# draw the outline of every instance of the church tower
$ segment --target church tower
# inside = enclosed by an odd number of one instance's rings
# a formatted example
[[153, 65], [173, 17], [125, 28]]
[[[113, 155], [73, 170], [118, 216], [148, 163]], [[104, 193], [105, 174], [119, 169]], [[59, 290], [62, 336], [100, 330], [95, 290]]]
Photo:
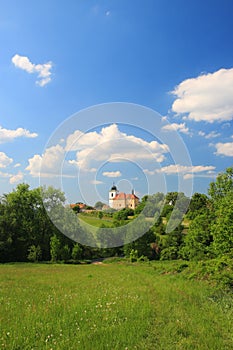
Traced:
[[117, 187], [113, 184], [113, 185], [109, 192], [109, 205], [112, 209], [113, 207], [113, 200], [116, 196], [118, 193]]

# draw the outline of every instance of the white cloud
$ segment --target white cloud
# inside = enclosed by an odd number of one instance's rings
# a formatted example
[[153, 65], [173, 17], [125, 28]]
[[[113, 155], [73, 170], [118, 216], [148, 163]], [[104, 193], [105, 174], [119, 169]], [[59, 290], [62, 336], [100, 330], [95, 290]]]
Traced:
[[190, 178], [195, 174], [210, 171], [214, 170], [216, 168], [213, 166], [201, 166], [203, 165], [195, 166], [187, 166], [176, 164], [178, 165], [171, 165], [159, 168], [160, 169], [151, 170], [145, 169], [144, 172], [149, 175], [154, 175], [159, 173], [163, 173], [169, 175], [178, 174], [182, 174], [185, 180], [186, 179]]
[[178, 124], [176, 123], [171, 123], [173, 124], [168, 124], [162, 127], [163, 132], [164, 131], [169, 131], [167, 132], [174, 131], [178, 131], [185, 134], [189, 134], [189, 130], [187, 126], [186, 127], [185, 123]]
[[233, 142], [229, 142], [227, 143], [217, 143], [215, 146], [217, 150], [215, 154], [217, 155], [221, 155], [233, 157]]
[[9, 179], [10, 184], [13, 184], [18, 183], [23, 180], [24, 176], [22, 172], [19, 171], [18, 174], [14, 175], [11, 175], [10, 177], [10, 181]]
[[221, 136], [221, 134], [214, 131], [209, 132], [211, 133], [205, 133], [204, 131], [200, 131], [199, 130], [198, 135], [203, 137], [207, 139], [215, 138]]
[[34, 138], [38, 136], [38, 134], [36, 133], [32, 133], [29, 131], [23, 128], [18, 128], [14, 130], [10, 129], [6, 129], [0, 126], [0, 144], [13, 141], [16, 138], [23, 137], [30, 138]]
[[20, 163], [16, 163], [14, 166], [14, 168], [20, 167], [22, 165]]
[[189, 174], [184, 174], [183, 177], [185, 180], [190, 179], [192, 179], [194, 177], [193, 173], [187, 173]]
[[221, 69], [213, 73], [204, 74], [194, 78], [185, 80], [178, 85], [172, 92], [176, 99], [172, 106], [172, 110], [179, 115], [186, 115], [188, 119], [198, 121], [205, 121], [211, 123], [217, 121], [230, 121], [233, 117], [233, 68], [229, 69]]
[[103, 184], [103, 182], [98, 180], [92, 180], [91, 183], [92, 184], [96, 185]]
[[167, 122], [168, 118], [167, 116], [162, 116], [161, 119], [162, 122]]
[[122, 175], [120, 171], [113, 171], [111, 172], [103, 172], [102, 175], [108, 177], [114, 178], [119, 177], [123, 176]]
[[56, 145], [46, 149], [45, 153], [41, 155], [43, 156], [37, 154], [28, 160], [29, 164], [26, 168], [30, 173], [33, 177], [44, 176], [52, 176], [56, 175], [61, 174], [63, 163], [63, 162], [65, 155], [65, 150], [60, 145]]
[[24, 176], [22, 172], [20, 171], [19, 170], [18, 174], [14, 174], [2, 172], [0, 170], [0, 178], [7, 178], [9, 179], [9, 183], [12, 184], [18, 183], [18, 182], [22, 181]]
[[13, 175], [8, 173], [2, 172], [0, 170], [0, 178], [8, 178], [12, 176]]
[[137, 160], [162, 162], [165, 158], [164, 154], [169, 153], [169, 147], [165, 144], [161, 144], [156, 141], [148, 142], [138, 137], [121, 132], [116, 124], [111, 125], [103, 128], [99, 133], [95, 131], [86, 133], [85, 134], [78, 130], [77, 130], [67, 138], [66, 150], [77, 150], [77, 165], [80, 169], [85, 170], [95, 169], [99, 162], [103, 162], [107, 161], [112, 162], [132, 160], [137, 161]]
[[35, 64], [30, 61], [28, 57], [24, 56], [21, 56], [17, 54], [16, 55], [12, 57], [12, 62], [15, 66], [16, 67], [21, 69], [25, 71], [30, 74], [35, 73], [37, 74], [37, 79], [36, 84], [42, 87], [49, 83], [51, 80], [51, 76], [52, 62], [50, 61], [46, 63], [42, 64]]
[[13, 159], [8, 157], [4, 152], [0, 152], [0, 168], [5, 168], [13, 162]]

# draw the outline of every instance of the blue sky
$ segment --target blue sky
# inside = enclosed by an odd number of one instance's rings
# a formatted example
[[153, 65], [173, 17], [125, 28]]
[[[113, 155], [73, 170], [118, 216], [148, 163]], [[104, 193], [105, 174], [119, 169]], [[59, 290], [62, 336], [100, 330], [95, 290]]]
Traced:
[[[148, 192], [174, 190], [206, 192], [210, 181], [214, 179], [217, 173], [232, 165], [233, 147], [232, 121], [233, 117], [233, 26], [232, 22], [233, 2], [229, 0], [215, 1], [154, 0], [138, 1], [53, 1], [9, 1], [0, 1], [0, 194], [11, 191], [19, 183], [25, 181], [35, 188], [41, 184], [52, 184], [63, 188], [70, 202], [82, 200], [90, 202], [107, 199], [109, 186], [115, 181], [120, 189], [128, 192], [133, 186], [140, 197]], [[174, 160], [181, 150], [172, 143], [176, 138], [185, 154], [184, 159]], [[112, 102], [125, 102], [124, 108], [114, 113]], [[69, 149], [68, 137], [80, 137], [74, 148]], [[56, 172], [59, 164], [65, 164], [64, 176], [61, 180]], [[138, 114], [129, 104], [145, 105], [145, 113], [140, 109]], [[41, 175], [39, 168], [42, 161], [46, 171]], [[104, 109], [89, 107], [105, 103]], [[147, 160], [145, 152], [152, 154]], [[183, 185], [178, 186], [179, 178]], [[149, 110], [157, 111], [154, 115]]]

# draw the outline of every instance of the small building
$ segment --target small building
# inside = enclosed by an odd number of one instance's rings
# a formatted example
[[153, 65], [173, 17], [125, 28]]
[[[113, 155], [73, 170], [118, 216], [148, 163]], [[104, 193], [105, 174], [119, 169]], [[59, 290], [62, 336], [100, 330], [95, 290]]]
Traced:
[[135, 194], [133, 189], [131, 194], [127, 194], [123, 192], [119, 192], [116, 186], [114, 185], [113, 185], [109, 192], [109, 206], [114, 209], [119, 210], [126, 208], [130, 208], [134, 210], [137, 206], [139, 203], [139, 199]]

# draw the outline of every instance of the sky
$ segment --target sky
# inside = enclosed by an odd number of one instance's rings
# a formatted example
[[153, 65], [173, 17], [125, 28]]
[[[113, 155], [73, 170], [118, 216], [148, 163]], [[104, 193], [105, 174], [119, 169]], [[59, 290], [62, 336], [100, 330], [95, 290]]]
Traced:
[[233, 43], [233, 2], [229, 0], [172, 0], [162, 0], [54, 1], [0, 1], [0, 195], [12, 191], [19, 183], [26, 182], [33, 188], [42, 185], [52, 185], [63, 190], [69, 203], [82, 201], [92, 204], [99, 200], [107, 203], [109, 190], [114, 182], [120, 191], [130, 192], [133, 188], [140, 198], [147, 193], [181, 191], [190, 196], [195, 192], [207, 193], [209, 183], [215, 180], [217, 174], [232, 166], [233, 148]]

